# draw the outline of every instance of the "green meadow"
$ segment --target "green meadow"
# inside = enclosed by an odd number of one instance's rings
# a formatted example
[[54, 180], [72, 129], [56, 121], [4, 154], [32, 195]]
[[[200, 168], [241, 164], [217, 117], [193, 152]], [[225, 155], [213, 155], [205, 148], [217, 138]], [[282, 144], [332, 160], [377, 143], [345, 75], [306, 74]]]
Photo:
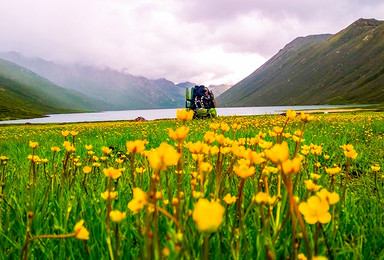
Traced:
[[[382, 170], [384, 159], [384, 112], [357, 112], [308, 115], [293, 114], [238, 117], [221, 117], [203, 120], [164, 120], [144, 122], [118, 122], [34, 125], [0, 125], [0, 259], [6, 259], [230, 259], [307, 259], [325, 257], [329, 259], [384, 259], [384, 224], [383, 189], [384, 174]], [[178, 114], [179, 119], [188, 119]]]

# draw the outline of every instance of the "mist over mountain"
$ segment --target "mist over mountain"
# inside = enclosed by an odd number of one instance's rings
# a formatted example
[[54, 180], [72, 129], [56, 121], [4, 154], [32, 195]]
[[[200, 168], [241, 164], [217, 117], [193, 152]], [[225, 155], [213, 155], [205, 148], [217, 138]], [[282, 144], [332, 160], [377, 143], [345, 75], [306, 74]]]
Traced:
[[185, 102], [185, 93], [181, 88], [176, 86], [173, 82], [164, 79], [151, 80], [144, 77], [132, 75], [107, 68], [102, 69], [89, 66], [77, 65], [63, 65], [37, 58], [29, 58], [18, 53], [14, 52], [7, 52], [5, 53], [0, 53], [0, 58], [8, 60], [25, 67], [51, 81], [59, 86], [69, 89], [75, 90], [101, 102], [108, 104], [108, 110], [141, 109], [170, 108], [183, 107]]
[[33, 72], [12, 62], [0, 59], [0, 119], [14, 119], [36, 117], [42, 116], [48, 113], [60, 113], [94, 111], [101, 111], [107, 108], [105, 102], [98, 102], [89, 97], [74, 90], [65, 89], [58, 86], [48, 80]]

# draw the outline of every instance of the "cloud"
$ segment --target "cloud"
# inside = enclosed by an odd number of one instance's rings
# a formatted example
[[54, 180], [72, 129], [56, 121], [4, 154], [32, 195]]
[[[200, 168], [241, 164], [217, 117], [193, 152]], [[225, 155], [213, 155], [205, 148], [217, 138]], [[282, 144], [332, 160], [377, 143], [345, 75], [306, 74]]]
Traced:
[[361, 17], [368, 18], [384, 19], [384, 5], [381, 1], [313, 0], [278, 0], [272, 1], [250, 0], [182, 0], [165, 0], [161, 1], [149, 0], [69, 0], [65, 1], [47, 0], [17, 0], [9, 1], [1, 0], [0, 17], [0, 51], [14, 50], [30, 56], [35, 56], [64, 63], [79, 63], [112, 68], [119, 70], [125, 69], [128, 73], [154, 78], [164, 77], [175, 82], [192, 81], [201, 84], [235, 83], [248, 75], [285, 45], [296, 37], [322, 33], [335, 33]]

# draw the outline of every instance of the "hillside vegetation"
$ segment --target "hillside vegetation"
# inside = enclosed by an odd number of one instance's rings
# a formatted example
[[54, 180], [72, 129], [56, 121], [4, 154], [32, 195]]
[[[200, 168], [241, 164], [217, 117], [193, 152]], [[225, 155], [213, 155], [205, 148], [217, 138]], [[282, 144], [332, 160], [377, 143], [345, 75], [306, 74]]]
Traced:
[[102, 105], [79, 93], [69, 90], [60, 87], [32, 72], [25, 68], [8, 61], [0, 59], [0, 120], [26, 118], [41, 116], [47, 113], [59, 113], [79, 111], [83, 111], [102, 110]]
[[134, 76], [129, 74], [125, 71], [118, 71], [108, 68], [99, 68], [74, 64], [68, 65], [59, 64], [39, 58], [29, 58], [15, 52], [8, 52], [6, 53], [0, 53], [0, 58], [8, 60], [25, 67], [51, 81], [57, 85], [65, 88], [75, 90], [91, 98], [107, 104], [106, 110], [142, 109], [171, 108], [183, 107], [185, 103], [185, 90], [176, 85], [172, 82], [163, 78], [155, 80], [151, 80], [141, 76]]
[[288, 44], [261, 67], [227, 91], [218, 98], [218, 106], [252, 106], [285, 105], [337, 104], [354, 104], [381, 103], [384, 99], [384, 22], [373, 19], [360, 19], [335, 35], [330, 34], [300, 37]]

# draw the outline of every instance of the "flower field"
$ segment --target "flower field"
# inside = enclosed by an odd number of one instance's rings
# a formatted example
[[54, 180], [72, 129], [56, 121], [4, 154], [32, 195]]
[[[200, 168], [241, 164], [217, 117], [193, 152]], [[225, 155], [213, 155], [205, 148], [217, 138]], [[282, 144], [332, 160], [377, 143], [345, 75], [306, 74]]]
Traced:
[[273, 115], [192, 120], [189, 112], [182, 110], [177, 112], [177, 119], [146, 122], [115, 122], [97, 123], [0, 126], [0, 258], [45, 259], [282, 259], [384, 259], [384, 222], [384, 174], [382, 170], [384, 159], [384, 113], [369, 112], [313, 115], [288, 110], [284, 115]]

